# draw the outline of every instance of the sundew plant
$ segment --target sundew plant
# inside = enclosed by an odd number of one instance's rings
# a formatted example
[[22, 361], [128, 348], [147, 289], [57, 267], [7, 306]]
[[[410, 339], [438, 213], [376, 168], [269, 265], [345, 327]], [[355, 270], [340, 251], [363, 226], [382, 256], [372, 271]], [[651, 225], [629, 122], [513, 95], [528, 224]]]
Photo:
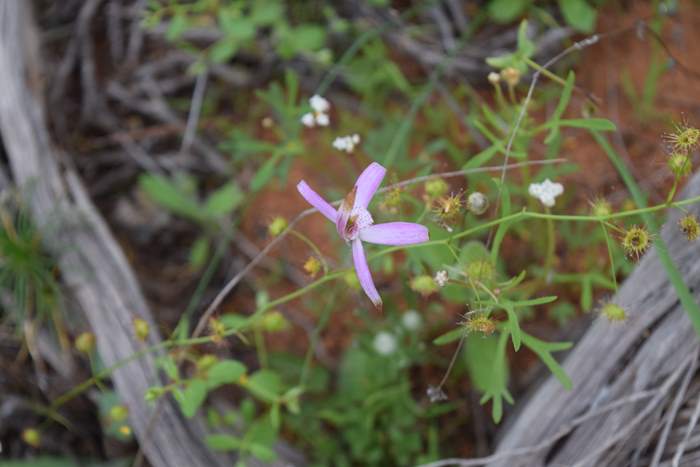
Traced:
[[[104, 366], [91, 331], [75, 332], [73, 347], [85, 362], [91, 377], [41, 407], [42, 423], [25, 427], [23, 443], [39, 450], [49, 426], [64, 425], [61, 412], [68, 403], [88, 393], [97, 407], [103, 432], [123, 445], [135, 439], [128, 409], [108, 380], [116, 369], [146, 356], [155, 358], [162, 378], [143, 395], [158, 416], [170, 400], [192, 425], [203, 419], [206, 448], [242, 466], [285, 460], [281, 446], [292, 446], [311, 465], [416, 465], [476, 452], [454, 446], [464, 426], [481, 423], [493, 433], [526, 392], [524, 372], [551, 373], [566, 390], [574, 384], [559, 363], [574, 343], [567, 325], [599, 319], [622, 330], [631, 310], [614, 298], [619, 284], [649, 251], [655, 250], [681, 304], [700, 335], [700, 310], [660, 236], [660, 227], [671, 210], [684, 213], [675, 227], [692, 243], [700, 237], [699, 219], [689, 210], [700, 198], [681, 195], [700, 143], [700, 131], [693, 119], [678, 113], [653, 116], [653, 82], [645, 89], [650, 102], [634, 116], [647, 124], [648, 135], [666, 154], [654, 165], [665, 181], [660, 201], [649, 195], [624, 148], [617, 118], [606, 113], [601, 99], [577, 79], [579, 60], [600, 44], [636, 33], [634, 27], [593, 36], [598, 2], [484, 2], [471, 23], [432, 66], [410, 62], [391, 48], [401, 41], [420, 47], [421, 27], [399, 37], [395, 31], [430, 9], [422, 1], [395, 12], [390, 1], [359, 2], [391, 19], [380, 26], [365, 20], [352, 21], [331, 1], [314, 10], [290, 1], [148, 0], [140, 25], [147, 34], [161, 34], [167, 47], [194, 58], [183, 71], [202, 93], [163, 101], [188, 111], [183, 140], [190, 127], [216, 141], [214, 151], [226, 155], [224, 176], [206, 177], [201, 166], [139, 170], [133, 196], [177, 225], [178, 256], [193, 284], [174, 319], [157, 325], [165, 340], [152, 345], [153, 323], [136, 317], [130, 330], [142, 349], [127, 361]], [[41, 298], [57, 299], [57, 276], [35, 242], [35, 234], [17, 211], [0, 210], [1, 284], [20, 305], [12, 326], [56, 313]], [[479, 58], [477, 79], [460, 79], [460, 54], [482, 25], [492, 22], [512, 31], [509, 47]], [[217, 75], [233, 81], [239, 68], [262, 50], [268, 57], [253, 89], [231, 91]], [[538, 28], [562, 22], [570, 35], [556, 51], [540, 49]], [[604, 165], [608, 182], [589, 187], [588, 160]], [[578, 144], [586, 145], [586, 158], [572, 156]], [[234, 262], [229, 258], [232, 247], [245, 253]]]

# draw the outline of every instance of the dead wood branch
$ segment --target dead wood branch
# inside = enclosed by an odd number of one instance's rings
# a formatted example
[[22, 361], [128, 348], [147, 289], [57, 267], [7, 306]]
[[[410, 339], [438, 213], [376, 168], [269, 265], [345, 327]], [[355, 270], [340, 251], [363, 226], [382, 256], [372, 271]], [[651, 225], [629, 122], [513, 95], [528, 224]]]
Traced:
[[[28, 3], [24, 0], [5, 0], [0, 3], [0, 92], [0, 133], [6, 149], [14, 182], [27, 193], [31, 214], [39, 228], [51, 224], [50, 236], [46, 237], [47, 248], [56, 256], [66, 286], [84, 312], [97, 339], [98, 348], [105, 365], [110, 366], [142, 349], [143, 345], [133, 335], [133, 319], [138, 316], [151, 322], [150, 345], [159, 342], [160, 338], [147, 305], [125, 257], [89, 198], [81, 182], [72, 170], [58, 166], [59, 155], [52, 145], [45, 124], [36, 33], [33, 27]], [[202, 424], [198, 419], [184, 420], [173, 401], [164, 401], [160, 415], [146, 438], [146, 426], [153, 410], [143, 399], [148, 387], [161, 384], [153, 357], [147, 356], [114, 371], [113, 380], [120, 398], [129, 407], [130, 421], [146, 455], [151, 464], [158, 467], [181, 466], [185, 467], [226, 465], [223, 459], [214, 455], [204, 446]]]

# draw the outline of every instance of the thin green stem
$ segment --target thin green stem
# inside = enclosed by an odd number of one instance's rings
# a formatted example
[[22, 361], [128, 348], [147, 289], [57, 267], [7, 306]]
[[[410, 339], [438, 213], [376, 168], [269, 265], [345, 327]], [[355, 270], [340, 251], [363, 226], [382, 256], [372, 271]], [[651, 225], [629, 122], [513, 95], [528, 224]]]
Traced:
[[551, 80], [556, 82], [562, 86], [566, 86], [566, 81], [546, 68], [540, 65], [529, 58], [525, 58], [525, 62], [527, 65], [540, 72]]
[[617, 291], [618, 287], [616, 277], [616, 269], [614, 263], [613, 253], [612, 248], [612, 243], [606, 227], [606, 223], [601, 221], [600, 224], [602, 230], [605, 238], [607, 250], [609, 258], [610, 264], [610, 270], [612, 282], [613, 282], [615, 291]]
[[[545, 262], [545, 273], [546, 277], [550, 277], [553, 272], [553, 265], [555, 254], [555, 247], [556, 243], [555, 234], [554, 223], [553, 218], [546, 218], [547, 234], [547, 242]], [[548, 206], [546, 210], [546, 214], [552, 214]]]
[[311, 248], [315, 255], [321, 262], [324, 274], [324, 275], [328, 273], [328, 266], [320, 250], [313, 241], [312, 241], [307, 237], [301, 233], [295, 230], [290, 230], [290, 233], [305, 243]]

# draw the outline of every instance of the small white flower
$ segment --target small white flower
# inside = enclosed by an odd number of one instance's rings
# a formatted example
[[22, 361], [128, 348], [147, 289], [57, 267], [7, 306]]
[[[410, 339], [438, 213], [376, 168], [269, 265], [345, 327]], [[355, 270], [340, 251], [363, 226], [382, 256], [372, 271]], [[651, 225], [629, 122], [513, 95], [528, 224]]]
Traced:
[[309, 103], [315, 113], [320, 114], [326, 113], [330, 108], [330, 104], [328, 100], [318, 95], [314, 95], [309, 99]]
[[407, 310], [402, 316], [402, 324], [406, 329], [411, 330], [415, 330], [419, 329], [422, 323], [422, 319], [419, 313], [415, 310]]
[[446, 270], [441, 270], [436, 273], [434, 280], [439, 287], [443, 287], [447, 284], [448, 280], [448, 274]]
[[499, 83], [500, 81], [500, 76], [498, 73], [494, 72], [490, 72], [488, 75], [488, 80], [491, 84], [495, 85]]
[[393, 334], [383, 331], [376, 335], [373, 342], [373, 346], [376, 352], [381, 355], [387, 356], [392, 354], [396, 351], [397, 347], [397, 342], [395, 337]]
[[320, 126], [328, 126], [330, 122], [328, 112], [330, 108], [330, 104], [328, 100], [318, 95], [314, 95], [309, 99], [309, 103], [313, 111], [305, 114], [301, 118], [301, 123], [305, 126], [311, 128], [317, 125]]
[[328, 114], [323, 113], [320, 113], [316, 114], [316, 123], [320, 126], [328, 126], [330, 122]]
[[553, 207], [555, 204], [555, 198], [563, 193], [564, 189], [563, 185], [559, 183], [554, 183], [547, 179], [543, 182], [538, 184], [536, 183], [531, 184], [528, 191], [530, 195], [540, 200], [545, 207]]
[[358, 134], [348, 135], [349, 136], [336, 137], [333, 143], [333, 147], [340, 151], [344, 151], [348, 153], [353, 153], [355, 146], [359, 144], [360, 138]]
[[304, 126], [311, 128], [315, 126], [315, 118], [313, 114], [311, 113], [307, 113], [302, 116], [301, 121]]

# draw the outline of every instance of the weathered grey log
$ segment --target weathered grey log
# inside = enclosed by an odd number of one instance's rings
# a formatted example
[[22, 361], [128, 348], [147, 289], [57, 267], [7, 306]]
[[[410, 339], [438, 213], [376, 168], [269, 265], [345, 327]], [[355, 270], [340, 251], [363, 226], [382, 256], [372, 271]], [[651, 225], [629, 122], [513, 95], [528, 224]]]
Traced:
[[[37, 35], [33, 25], [28, 0], [1, 0], [0, 5], [0, 134], [6, 150], [15, 184], [25, 190], [34, 221], [46, 234], [47, 246], [56, 258], [61, 270], [63, 280], [85, 314], [95, 335], [102, 360], [109, 366], [132, 355], [144, 347], [133, 335], [133, 319], [140, 316], [150, 322], [152, 329], [148, 344], [156, 344], [161, 341], [147, 305], [125, 257], [87, 195], [82, 183], [70, 169], [60, 167], [58, 161], [60, 155], [52, 145], [46, 126], [43, 107]], [[200, 419], [184, 420], [175, 404], [166, 400], [152, 426], [148, 426], [154, 408], [144, 401], [144, 394], [149, 387], [161, 384], [153, 356], [145, 356], [115, 371], [112, 378], [120, 398], [129, 408], [130, 422], [149, 462], [156, 467], [184, 467], [230, 465], [226, 460], [213, 454], [204, 446], [202, 424]]]
[[[493, 466], [609, 466], [650, 465], [655, 461], [670, 462], [676, 448], [669, 450], [662, 430], [668, 422], [670, 428], [679, 413], [673, 405], [677, 395], [680, 407], [693, 393], [686, 388], [697, 371], [698, 338], [655, 252], [651, 251], [643, 259], [612, 300], [629, 311], [629, 320], [620, 326], [611, 324], [600, 317], [565, 359], [564, 368], [573, 381], [573, 390], [567, 391], [552, 377], [547, 379], [512, 418], [494, 456]], [[667, 243], [671, 256], [697, 300], [700, 287], [700, 245], [696, 242], [689, 242], [676, 225], [681, 213], [674, 209], [662, 230], [662, 236]], [[630, 401], [572, 426], [572, 421], [626, 398]], [[692, 178], [681, 197], [688, 197], [700, 195], [700, 173]], [[681, 460], [680, 465], [697, 465], [697, 445], [687, 447], [685, 451], [688, 461]], [[700, 214], [700, 205], [688, 206], [690, 212]], [[648, 397], [633, 399], [630, 395], [646, 393]]]

